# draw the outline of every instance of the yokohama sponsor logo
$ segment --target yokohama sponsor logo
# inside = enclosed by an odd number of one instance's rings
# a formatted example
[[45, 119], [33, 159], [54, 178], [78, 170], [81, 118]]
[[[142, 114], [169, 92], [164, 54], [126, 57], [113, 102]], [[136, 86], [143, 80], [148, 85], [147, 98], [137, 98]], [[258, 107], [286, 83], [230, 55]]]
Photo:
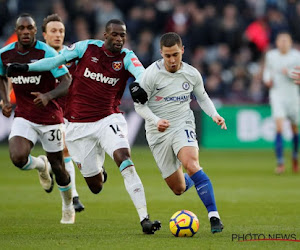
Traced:
[[136, 58], [131, 58], [131, 60], [133, 64], [135, 67], [142, 66], [141, 62]]
[[98, 82], [106, 83], [111, 85], [114, 86], [115, 86], [120, 79], [121, 78], [113, 78], [104, 76], [102, 73], [96, 73], [92, 72], [87, 68], [86, 68], [84, 73], [84, 77], [89, 78]]
[[37, 85], [40, 84], [41, 76], [41, 75], [37, 76], [33, 76], [23, 77], [25, 76], [11, 77], [11, 79], [13, 84], [33, 84]]

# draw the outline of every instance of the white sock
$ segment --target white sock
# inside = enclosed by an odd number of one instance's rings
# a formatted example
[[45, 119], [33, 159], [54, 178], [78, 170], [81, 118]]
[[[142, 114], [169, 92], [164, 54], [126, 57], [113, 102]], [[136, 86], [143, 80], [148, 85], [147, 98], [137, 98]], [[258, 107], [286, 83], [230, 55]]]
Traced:
[[72, 197], [74, 197], [78, 196], [78, 193], [76, 189], [75, 176], [75, 170], [74, 165], [71, 159], [71, 157], [66, 157], [65, 159], [64, 157], [65, 167], [65, 168], [69, 174], [71, 179], [71, 185], [72, 193]]
[[58, 185], [59, 190], [62, 198], [62, 210], [69, 210], [73, 209], [72, 194], [71, 186], [71, 182], [66, 186], [60, 186]]
[[36, 169], [40, 171], [44, 170], [45, 168], [45, 163], [41, 158], [37, 157], [35, 157], [30, 155], [29, 154], [28, 159], [27, 163], [22, 167], [22, 170], [29, 170]]
[[208, 213], [208, 218], [210, 219], [212, 217], [216, 217], [220, 219], [220, 217], [218, 211], [212, 211]]
[[130, 166], [130, 167], [125, 168], [121, 173], [124, 179], [124, 181], [125, 187], [131, 198], [138, 213], [140, 220], [141, 221], [148, 216], [147, 209], [146, 200], [143, 185], [136, 171], [134, 166]]

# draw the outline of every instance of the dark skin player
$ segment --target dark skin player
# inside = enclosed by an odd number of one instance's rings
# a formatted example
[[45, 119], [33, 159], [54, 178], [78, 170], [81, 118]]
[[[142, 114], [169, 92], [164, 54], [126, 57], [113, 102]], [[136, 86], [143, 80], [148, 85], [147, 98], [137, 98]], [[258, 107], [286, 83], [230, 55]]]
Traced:
[[[31, 17], [19, 17], [16, 22], [15, 31], [17, 35], [18, 39], [17, 45], [20, 52], [23, 53], [35, 45], [37, 29], [35, 22]], [[9, 151], [11, 160], [16, 167], [21, 168], [26, 164], [29, 155], [33, 146], [32, 142], [20, 136], [14, 136], [9, 141]], [[46, 106], [50, 100], [66, 94], [71, 81], [70, 75], [68, 73], [57, 78], [60, 83], [58, 87], [46, 93], [34, 92], [30, 93], [35, 97], [33, 101], [36, 106], [41, 107]], [[62, 151], [56, 152], [46, 152], [47, 156], [52, 168], [54, 175], [55, 173], [57, 185], [66, 186], [69, 182], [69, 176], [64, 167]], [[12, 112], [12, 107], [8, 97], [7, 78], [5, 77], [0, 77], [0, 83], [1, 89], [7, 93], [3, 97], [2, 114], [8, 118]]]

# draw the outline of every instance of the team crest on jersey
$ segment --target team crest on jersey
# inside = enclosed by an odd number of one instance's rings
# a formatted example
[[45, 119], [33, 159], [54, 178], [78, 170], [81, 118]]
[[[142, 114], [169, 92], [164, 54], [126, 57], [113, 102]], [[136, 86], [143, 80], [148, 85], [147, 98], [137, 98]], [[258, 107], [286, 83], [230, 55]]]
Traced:
[[117, 71], [121, 70], [123, 65], [122, 62], [123, 61], [114, 61], [116, 62], [112, 62], [112, 68], [116, 71]]
[[188, 90], [190, 88], [190, 84], [188, 82], [184, 82], [182, 85], [182, 86], [184, 90]]
[[70, 50], [74, 50], [76, 46], [75, 44], [72, 44], [68, 46], [67, 45], [66, 49], [72, 51]]

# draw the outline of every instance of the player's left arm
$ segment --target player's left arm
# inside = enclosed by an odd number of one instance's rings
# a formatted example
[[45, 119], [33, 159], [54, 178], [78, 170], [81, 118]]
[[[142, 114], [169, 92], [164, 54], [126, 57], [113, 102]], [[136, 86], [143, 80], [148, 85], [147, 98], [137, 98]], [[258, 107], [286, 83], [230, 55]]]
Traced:
[[50, 91], [45, 93], [36, 92], [32, 92], [30, 93], [36, 97], [33, 101], [35, 103], [34, 104], [40, 107], [45, 106], [53, 99], [66, 95], [68, 93], [68, 89], [71, 83], [72, 78], [71, 77], [71, 76], [68, 71], [67, 73], [61, 76], [57, 77], [60, 83], [57, 86], [57, 87]]
[[300, 85], [300, 53], [298, 54], [297, 52], [297, 55], [299, 55], [296, 60], [298, 63], [298, 65], [291, 69], [290, 73], [290, 77], [294, 82], [296, 84]]
[[225, 121], [225, 119], [221, 116], [218, 113], [213, 103], [206, 92], [203, 84], [203, 80], [199, 72], [197, 75], [197, 82], [195, 86], [194, 87], [193, 92], [197, 99], [197, 101], [201, 108], [207, 115], [211, 117], [214, 122], [220, 126], [221, 126], [221, 129], [225, 129], [226, 131], [227, 127]]
[[300, 66], [297, 66], [293, 69], [291, 77], [293, 79], [294, 83], [299, 84], [300, 86]]

